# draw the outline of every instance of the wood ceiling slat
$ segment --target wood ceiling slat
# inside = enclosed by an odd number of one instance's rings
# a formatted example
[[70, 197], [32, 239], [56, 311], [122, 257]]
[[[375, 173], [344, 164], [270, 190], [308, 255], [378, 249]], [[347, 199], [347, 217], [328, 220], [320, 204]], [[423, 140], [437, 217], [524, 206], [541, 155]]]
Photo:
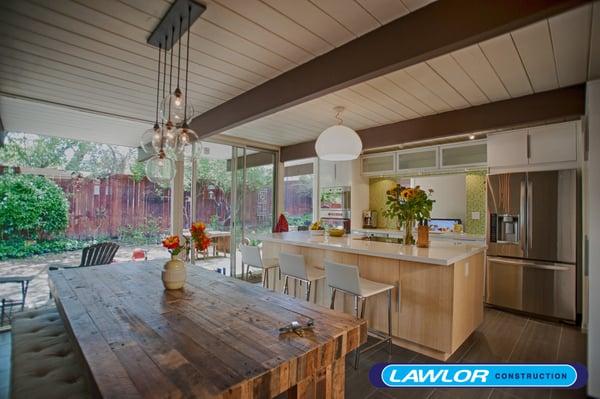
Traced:
[[427, 87], [439, 97], [441, 98], [454, 109], [465, 107], [469, 105], [465, 99], [426, 63], [420, 63], [407, 68], [405, 70], [408, 74], [418, 81], [423, 85]]
[[357, 3], [352, 1], [311, 0], [314, 4], [330, 16], [335, 19], [353, 33], [357, 37], [362, 35], [376, 28], [381, 25], [372, 15], [367, 12]]
[[588, 80], [599, 79], [600, 77], [600, 2], [596, 1], [593, 5], [592, 27], [591, 31], [590, 54], [590, 62], [588, 76]]
[[428, 88], [408, 74], [405, 70], [400, 70], [384, 76], [405, 90], [433, 109], [437, 112], [444, 112], [453, 108]]
[[554, 51], [557, 66], [558, 80], [561, 87], [571, 85], [583, 81], [587, 78], [587, 70], [589, 63], [589, 48], [591, 16], [591, 4], [589, 4], [551, 18], [549, 20], [550, 29]]
[[473, 80], [491, 101], [498, 101], [509, 98], [510, 96], [500, 79], [478, 45], [474, 45], [451, 53], [451, 56], [459, 63], [462, 68]]
[[351, 108], [354, 110], [364, 110], [380, 123], [387, 123], [383, 121], [388, 121], [403, 117], [402, 115], [387, 108], [356, 92], [346, 89], [344, 89], [331, 94], [330, 99], [335, 98], [335, 101], [346, 108]]
[[319, 55], [335, 48], [324, 39], [296, 23], [294, 19], [289, 18], [272, 7], [258, 0], [247, 0], [243, 1], [231, 0], [218, 0], [220, 4], [249, 19], [258, 25], [270, 31], [310, 53], [313, 56]]
[[524, 64], [534, 90], [536, 92], [554, 89], [558, 87], [558, 78], [548, 23], [549, 21], [545, 20], [517, 30], [511, 34], [518, 51]]
[[405, 119], [417, 117], [419, 116], [419, 114], [399, 101], [388, 95], [376, 88], [366, 83], [362, 84], [359, 84], [348, 89], [349, 90], [357, 93], [388, 109], [393, 112], [399, 114]]
[[[330, 126], [336, 123], [334, 107], [343, 105], [344, 100], [334, 95], [329, 95], [298, 106], [299, 109], [307, 110], [311, 114], [320, 115], [321, 120], [329, 126]], [[346, 123], [353, 127], [355, 126], [374, 125], [381, 124], [377, 120], [377, 116], [366, 110], [358, 104], [349, 104], [343, 112], [343, 116]]]
[[520, 58], [509, 33], [501, 36], [480, 43], [481, 48], [511, 96], [516, 97], [534, 93]]
[[401, 0], [402, 2], [411, 12], [423, 7], [426, 5], [431, 3], [436, 0]]
[[434, 110], [430, 107], [411, 94], [403, 88], [399, 86], [386, 76], [382, 76], [371, 80], [365, 83], [372, 86], [385, 93], [389, 96], [404, 104], [422, 116], [434, 113]]
[[333, 18], [324, 12], [307, 0], [262, 0], [266, 3], [304, 27], [310, 30], [333, 46], [335, 47], [345, 43], [355, 37], [352, 33]]
[[358, 3], [377, 19], [380, 24], [385, 24], [393, 20], [409, 13], [411, 11], [399, 0], [357, 0]]
[[486, 96], [453, 58], [449, 55], [444, 55], [427, 61], [427, 64], [432, 68], [449, 84], [468, 101], [470, 105], [477, 105], [489, 102], [489, 100]]
[[[191, 41], [190, 50], [192, 65], [196, 64], [220, 71], [227, 72], [233, 76], [247, 80], [254, 83], [271, 77], [281, 72], [281, 71], [266, 64], [227, 49], [203, 38], [194, 36]], [[146, 44], [147, 38], [161, 19], [117, 1], [94, 1], [80, 0], [78, 6], [87, 7], [96, 15], [115, 16], [112, 27], [116, 33], [123, 38], [114, 42], [115, 46], [124, 42], [142, 47], [148, 57], [153, 58], [156, 49]], [[77, 13], [70, 13], [71, 18], [76, 17]], [[201, 18], [198, 23], [202, 22]]]

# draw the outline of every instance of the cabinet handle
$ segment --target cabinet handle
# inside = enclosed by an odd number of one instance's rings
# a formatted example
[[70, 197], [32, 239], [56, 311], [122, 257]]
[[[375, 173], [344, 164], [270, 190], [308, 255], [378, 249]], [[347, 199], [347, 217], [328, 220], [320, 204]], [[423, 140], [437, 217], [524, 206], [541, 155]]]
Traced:
[[527, 133], [526, 147], [527, 153], [527, 158], [530, 159], [531, 157], [531, 137], [529, 133]]

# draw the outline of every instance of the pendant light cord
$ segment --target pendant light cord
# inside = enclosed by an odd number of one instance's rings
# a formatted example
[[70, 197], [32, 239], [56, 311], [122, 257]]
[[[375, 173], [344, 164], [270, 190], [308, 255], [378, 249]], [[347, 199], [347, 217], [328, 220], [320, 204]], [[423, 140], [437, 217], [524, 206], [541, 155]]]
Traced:
[[[163, 82], [162, 89], [163, 99], [165, 94], [166, 78], [166, 68], [167, 56], [167, 52], [166, 48], [168, 40], [168, 36], [165, 36], [165, 49], [164, 53], [163, 74]], [[160, 152], [162, 153], [164, 149], [164, 116], [163, 119], [162, 123], [163, 129], [161, 129], [161, 139]]]
[[178, 48], [178, 57], [177, 76], [177, 87], [179, 90], [180, 80], [180, 71], [181, 51], [181, 35], [182, 37], [181, 31], [183, 19], [183, 17], [180, 17], [179, 31]]
[[[170, 56], [170, 63], [169, 84], [169, 94], [171, 93], [172, 89], [172, 78], [173, 58], [173, 39], [175, 32], [175, 26], [173, 26], [172, 29], [171, 43]], [[168, 121], [171, 121], [171, 99], [169, 96], [169, 101], [168, 105], [169, 109], [168, 117]]]
[[188, 8], [188, 21], [187, 32], [186, 55], [186, 67], [185, 82], [184, 105], [185, 103], [184, 110], [184, 119], [183, 123], [187, 128], [187, 111], [188, 97], [187, 99], [188, 93], [188, 83], [189, 61], [189, 53], [190, 35], [191, 25], [190, 27], [191, 15], [190, 17], [191, 11], [191, 5]]
[[159, 106], [160, 88], [160, 79], [161, 61], [161, 57], [162, 43], [163, 42], [159, 43], [158, 65], [157, 72], [158, 70], [157, 77], [157, 81], [156, 102], [156, 112], [155, 125], [158, 125]]

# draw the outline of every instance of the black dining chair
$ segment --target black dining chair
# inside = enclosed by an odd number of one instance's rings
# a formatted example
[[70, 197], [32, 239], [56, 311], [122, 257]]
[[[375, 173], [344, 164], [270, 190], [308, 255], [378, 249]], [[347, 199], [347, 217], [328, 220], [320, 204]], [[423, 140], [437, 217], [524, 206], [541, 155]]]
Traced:
[[[120, 246], [118, 244], [110, 242], [105, 242], [103, 243], [99, 243], [83, 248], [81, 261], [78, 267], [84, 267], [102, 265], [111, 264]], [[57, 270], [60, 268], [55, 266], [50, 266], [49, 270]], [[61, 268], [67, 268], [66, 266]]]

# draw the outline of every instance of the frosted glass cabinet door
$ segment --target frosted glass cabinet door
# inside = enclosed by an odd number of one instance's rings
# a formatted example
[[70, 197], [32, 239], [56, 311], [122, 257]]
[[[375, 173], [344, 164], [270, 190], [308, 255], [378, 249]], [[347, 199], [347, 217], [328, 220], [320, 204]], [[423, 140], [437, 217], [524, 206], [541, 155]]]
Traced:
[[397, 168], [398, 172], [413, 171], [437, 169], [438, 165], [438, 147], [434, 147], [430, 148], [426, 148], [411, 150], [397, 151]]
[[469, 166], [486, 165], [487, 159], [487, 146], [485, 140], [481, 141], [474, 141], [466, 143], [444, 145], [440, 147], [441, 168], [450, 168], [462, 166]]
[[380, 175], [393, 174], [395, 171], [394, 163], [395, 161], [395, 153], [388, 153], [384, 154], [369, 155], [364, 156], [361, 161], [361, 169], [363, 175]]

